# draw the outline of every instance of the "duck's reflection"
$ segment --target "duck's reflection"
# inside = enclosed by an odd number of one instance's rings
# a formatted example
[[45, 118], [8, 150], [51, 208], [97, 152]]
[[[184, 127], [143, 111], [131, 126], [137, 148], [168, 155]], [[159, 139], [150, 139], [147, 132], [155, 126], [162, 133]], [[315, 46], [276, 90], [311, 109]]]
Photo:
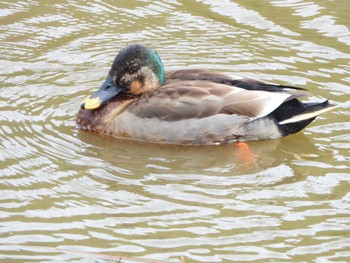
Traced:
[[205, 171], [228, 171], [231, 173], [254, 172], [284, 163], [293, 159], [303, 156], [316, 156], [318, 150], [316, 146], [302, 133], [280, 139], [265, 141], [260, 141], [235, 144], [229, 144], [214, 146], [187, 146], [163, 145], [132, 141], [111, 139], [107, 137], [102, 137], [80, 131], [79, 138], [90, 146], [93, 152], [106, 163], [129, 169], [145, 170], [147, 167], [156, 166], [171, 170], [176, 173], [197, 173]]

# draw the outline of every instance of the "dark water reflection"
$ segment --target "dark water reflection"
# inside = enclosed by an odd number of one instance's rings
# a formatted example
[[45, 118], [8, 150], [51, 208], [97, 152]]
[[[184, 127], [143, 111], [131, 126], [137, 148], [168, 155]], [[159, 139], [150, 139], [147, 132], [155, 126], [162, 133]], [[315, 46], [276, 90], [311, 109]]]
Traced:
[[[350, 35], [348, 25], [349, 6], [346, 1], [207, 1], [94, 1], [86, 3], [81, 1], [32, 1], [20, 2], [8, 1], [0, 4], [0, 43], [2, 50], [0, 69], [0, 259], [7, 262], [54, 262], [107, 261], [111, 259], [97, 254], [120, 255], [177, 262], [182, 255], [188, 262], [239, 262], [244, 261], [271, 262], [346, 262], [350, 256], [349, 131]], [[306, 88], [313, 94], [309, 100], [330, 99], [338, 104], [338, 108], [319, 118], [302, 133], [274, 141], [249, 143], [251, 154], [233, 145], [210, 147], [181, 147], [113, 140], [81, 132], [76, 128], [75, 117], [81, 100], [99, 86], [118, 50], [128, 44], [136, 42], [148, 44], [158, 51], [168, 69], [188, 66], [214, 69], [274, 82], [296, 85]]]

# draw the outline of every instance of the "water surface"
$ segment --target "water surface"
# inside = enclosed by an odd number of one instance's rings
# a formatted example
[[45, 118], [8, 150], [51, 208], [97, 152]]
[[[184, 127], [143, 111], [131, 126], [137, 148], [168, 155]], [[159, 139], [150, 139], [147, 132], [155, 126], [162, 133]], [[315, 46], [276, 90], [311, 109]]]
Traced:
[[[350, 81], [350, 38], [348, 18], [350, 6], [346, 1], [265, 0], [261, 1], [95, 1], [89, 2], [74, 0], [53, 2], [32, 0], [28, 1], [5, 1], [0, 4], [0, 42], [2, 53], [0, 60], [0, 259], [7, 262], [52, 262], [109, 261], [102, 255], [135, 257], [177, 263], [182, 256], [189, 262], [346, 262], [350, 257], [350, 153], [349, 91]], [[85, 133], [76, 128], [75, 117], [82, 99], [97, 89], [104, 79], [111, 63], [118, 50], [131, 43], [144, 43], [158, 51], [167, 69], [186, 67], [214, 69], [282, 84], [295, 85], [308, 89], [312, 95], [305, 100], [319, 101], [329, 99], [339, 104], [336, 109], [321, 116], [302, 133], [273, 141], [248, 143], [254, 155], [248, 161], [241, 158], [240, 149], [230, 145], [214, 147], [190, 147], [162, 146], [114, 140]]]

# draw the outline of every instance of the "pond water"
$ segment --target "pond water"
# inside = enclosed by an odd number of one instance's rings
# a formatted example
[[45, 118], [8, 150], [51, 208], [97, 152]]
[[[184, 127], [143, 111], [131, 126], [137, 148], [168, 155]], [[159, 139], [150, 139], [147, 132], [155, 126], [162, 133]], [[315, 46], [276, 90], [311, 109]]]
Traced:
[[[348, 262], [350, 257], [350, 119], [350, 61], [349, 2], [324, 0], [200, 1], [121, 1], [101, 0], [89, 1], [69, 0], [47, 1], [39, 0], [17, 1], [4, 0], [0, 5], [1, 51], [0, 80], [0, 260], [6, 262], [104, 262], [120, 256], [177, 263], [182, 256], [188, 262]], [[232, 145], [212, 147], [191, 147], [163, 146], [114, 140], [85, 133], [77, 129], [75, 119], [81, 101], [101, 85], [118, 50], [131, 43], [141, 43], [151, 46], [159, 53], [167, 69], [186, 67], [213, 69], [272, 82], [307, 88], [312, 95], [305, 99], [318, 101], [329, 99], [338, 104], [337, 108], [321, 116], [302, 132], [282, 139], [248, 143], [254, 155], [249, 162], [240, 158], [240, 149]], [[138, 262], [131, 259], [121, 262]]]

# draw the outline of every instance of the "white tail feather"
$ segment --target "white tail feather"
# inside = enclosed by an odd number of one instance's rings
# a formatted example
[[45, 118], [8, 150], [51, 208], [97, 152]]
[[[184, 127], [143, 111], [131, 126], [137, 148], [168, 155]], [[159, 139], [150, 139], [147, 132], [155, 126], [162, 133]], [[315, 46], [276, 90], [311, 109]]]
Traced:
[[288, 119], [284, 120], [278, 123], [281, 125], [290, 123], [294, 123], [309, 119], [315, 117], [336, 107], [337, 106], [330, 105], [329, 107], [325, 108], [312, 112], [304, 113], [297, 115], [294, 116]]

